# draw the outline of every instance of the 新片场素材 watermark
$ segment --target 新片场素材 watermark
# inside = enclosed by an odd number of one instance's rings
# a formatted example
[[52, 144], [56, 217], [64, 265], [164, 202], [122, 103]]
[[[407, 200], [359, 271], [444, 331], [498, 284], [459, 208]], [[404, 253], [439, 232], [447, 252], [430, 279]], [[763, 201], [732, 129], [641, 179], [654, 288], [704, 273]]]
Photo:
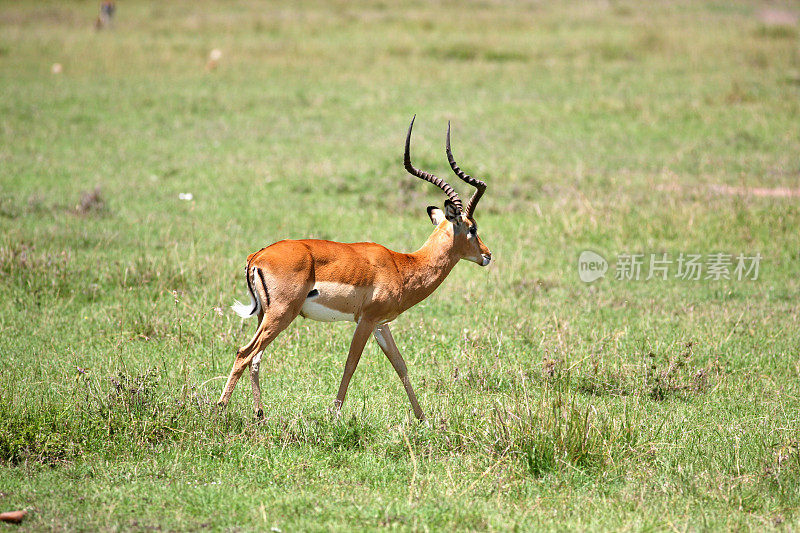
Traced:
[[[762, 257], [760, 253], [750, 254], [741, 253], [733, 254], [720, 252], [708, 253], [684, 253], [672, 254], [664, 252], [660, 253], [618, 253], [612, 270], [616, 281], [638, 281], [675, 279], [689, 281], [719, 281], [723, 280], [754, 281], [758, 279], [760, 265]], [[586, 283], [590, 283], [604, 277], [609, 270], [609, 263], [602, 255], [590, 250], [585, 250], [578, 257], [578, 271], [580, 279]]]

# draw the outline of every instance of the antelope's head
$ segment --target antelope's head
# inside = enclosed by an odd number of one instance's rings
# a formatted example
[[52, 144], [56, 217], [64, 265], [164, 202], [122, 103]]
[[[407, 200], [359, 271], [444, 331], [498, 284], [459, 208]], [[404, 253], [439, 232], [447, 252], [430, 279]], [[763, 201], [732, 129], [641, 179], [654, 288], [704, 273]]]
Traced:
[[453, 237], [452, 249], [459, 257], [476, 263], [482, 266], [487, 266], [491, 260], [491, 252], [478, 235], [478, 227], [473, 215], [477, 205], [486, 188], [486, 184], [482, 181], [469, 176], [460, 169], [453, 158], [450, 145], [450, 123], [448, 122], [446, 141], [446, 152], [449, 163], [455, 174], [462, 180], [476, 188], [467, 205], [464, 209], [460, 198], [454, 189], [445, 181], [433, 175], [418, 169], [413, 166], [410, 159], [410, 144], [411, 134], [415, 118], [414, 116], [409, 127], [405, 145], [404, 164], [407, 171], [413, 175], [439, 187], [448, 197], [444, 204], [444, 210], [434, 206], [429, 206], [427, 210], [432, 223]]

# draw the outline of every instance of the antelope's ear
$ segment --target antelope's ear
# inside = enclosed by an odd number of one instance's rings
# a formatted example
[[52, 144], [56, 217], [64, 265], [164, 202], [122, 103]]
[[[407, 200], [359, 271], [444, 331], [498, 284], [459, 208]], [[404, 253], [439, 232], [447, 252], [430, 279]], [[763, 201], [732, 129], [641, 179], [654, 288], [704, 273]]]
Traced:
[[445, 200], [445, 216], [447, 220], [454, 224], [458, 224], [460, 222], [459, 211], [455, 204], [450, 200]]
[[445, 213], [437, 207], [433, 206], [427, 207], [427, 211], [433, 225], [438, 226], [445, 217]]

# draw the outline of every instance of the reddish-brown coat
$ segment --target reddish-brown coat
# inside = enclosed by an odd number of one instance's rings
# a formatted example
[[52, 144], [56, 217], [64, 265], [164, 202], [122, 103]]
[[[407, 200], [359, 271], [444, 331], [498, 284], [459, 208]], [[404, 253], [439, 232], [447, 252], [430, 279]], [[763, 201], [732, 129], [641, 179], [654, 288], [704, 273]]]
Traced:
[[345, 243], [313, 239], [280, 241], [248, 256], [248, 270], [256, 266], [266, 274], [267, 288], [273, 301], [279, 306], [301, 306], [307, 295], [319, 282], [332, 282], [345, 286], [349, 286], [348, 290], [325, 292], [319, 296], [318, 304], [352, 316], [356, 322], [364, 319], [376, 323], [388, 322], [429, 296], [447, 276], [458, 260], [465, 257], [477, 262], [476, 257], [490, 253], [477, 235], [473, 239], [467, 238], [467, 231], [456, 233], [452, 224], [444, 219], [421, 248], [414, 253], [399, 253], [373, 242]]

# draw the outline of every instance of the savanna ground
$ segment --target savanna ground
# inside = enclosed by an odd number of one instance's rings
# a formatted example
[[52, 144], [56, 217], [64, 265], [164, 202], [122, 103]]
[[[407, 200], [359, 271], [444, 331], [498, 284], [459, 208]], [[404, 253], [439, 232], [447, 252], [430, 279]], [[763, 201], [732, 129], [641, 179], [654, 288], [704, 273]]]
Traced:
[[[512, 529], [748, 529], [800, 527], [798, 277], [800, 212], [796, 197], [751, 194], [753, 188], [794, 190], [800, 171], [800, 52], [795, 5], [724, 2], [586, 2], [564, 5], [506, 2], [447, 2], [153, 3], [120, 1], [113, 31], [93, 31], [98, 2], [3, 2], [0, 11], [0, 511], [29, 508], [23, 529], [135, 530]], [[317, 237], [346, 241], [370, 240], [407, 252], [420, 246], [431, 230], [424, 207], [444, 200], [435, 188], [404, 173], [401, 160], [405, 130], [414, 112], [416, 165], [453, 180], [444, 156], [444, 125], [452, 119], [454, 153], [464, 169], [490, 184], [476, 217], [496, 260], [487, 270], [461, 263], [436, 294], [395, 321], [394, 331], [429, 423], [414, 421], [400, 382], [374, 342], [368, 344], [339, 419], [329, 414], [353, 328], [352, 324], [320, 324], [298, 319], [266, 352], [261, 366], [266, 418], [254, 419], [246, 375], [223, 413], [213, 408], [235, 353], [256, 327], [232, 314], [227, 305], [245, 295], [243, 268], [245, 255], [281, 238]], [[662, 279], [617, 281], [614, 257], [633, 252], [762, 255], [758, 280], [700, 280]], [[577, 255], [588, 248], [612, 260], [607, 277], [588, 285], [578, 279]], [[212, 48], [223, 51], [217, 69], [205, 69]]]

